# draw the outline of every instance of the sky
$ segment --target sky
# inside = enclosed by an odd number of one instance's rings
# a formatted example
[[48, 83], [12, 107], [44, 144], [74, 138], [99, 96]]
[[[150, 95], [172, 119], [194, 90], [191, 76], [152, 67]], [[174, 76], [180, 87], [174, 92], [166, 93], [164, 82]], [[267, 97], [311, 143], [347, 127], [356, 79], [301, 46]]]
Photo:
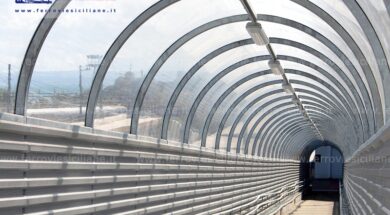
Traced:
[[[77, 71], [80, 65], [88, 64], [86, 56], [91, 54], [104, 55], [115, 39], [126, 26], [147, 8], [154, 4], [157, 0], [72, 0], [67, 9], [101, 8], [108, 9], [115, 9], [117, 13], [99, 14], [62, 14], [50, 32], [43, 46], [37, 61], [33, 81], [39, 77], [45, 77], [43, 73]], [[146, 74], [161, 54], [177, 39], [193, 29], [211, 20], [233, 15], [246, 13], [239, 0], [183, 0], [159, 13], [145, 23], [131, 37], [122, 48], [111, 65], [108, 73], [112, 76], [119, 76], [125, 71], [130, 69], [139, 76]], [[45, 4], [16, 4], [14, 0], [7, 0], [0, 3], [0, 82], [4, 82], [6, 73], [7, 65], [11, 63], [13, 74], [19, 71], [23, 57], [29, 42], [44, 13], [17, 14], [14, 9], [46, 9], [51, 5]], [[244, 28], [244, 23], [227, 25], [206, 32], [187, 43], [162, 67], [156, 78], [162, 80], [171, 79], [173, 75], [177, 75], [189, 70], [197, 60], [219, 47], [230, 42], [249, 38]], [[263, 13], [276, 15], [298, 20], [323, 32], [341, 47], [346, 46], [336, 33], [320, 21], [307, 19], [309, 12], [292, 3], [286, 5], [284, 1], [273, 1], [271, 5], [259, 0], [251, 2], [257, 13]], [[265, 31], [271, 36], [277, 35], [281, 37], [294, 39], [303, 43], [310, 40], [310, 44], [316, 44], [313, 38], [290, 28], [264, 22]], [[344, 13], [339, 19], [351, 20], [353, 24], [357, 23], [348, 12], [343, 4], [339, 4], [337, 0], [327, 1], [312, 0], [330, 11], [334, 15], [338, 15], [331, 6]], [[256, 50], [244, 48], [231, 53], [230, 60], [234, 56], [246, 56]], [[214, 61], [202, 68], [205, 72], [215, 72], [216, 68], [221, 68], [220, 62]], [[367, 41], [360, 38], [360, 46], [367, 46]], [[342, 49], [348, 54], [352, 55], [349, 49]], [[317, 45], [318, 49], [325, 50], [323, 46]]]

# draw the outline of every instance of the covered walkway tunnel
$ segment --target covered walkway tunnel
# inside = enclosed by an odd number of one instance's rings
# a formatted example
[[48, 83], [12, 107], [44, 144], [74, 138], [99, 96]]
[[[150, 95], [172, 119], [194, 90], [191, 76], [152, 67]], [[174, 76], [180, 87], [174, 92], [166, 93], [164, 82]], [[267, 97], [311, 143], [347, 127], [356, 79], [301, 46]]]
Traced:
[[[65, 214], [297, 214], [301, 206], [316, 207], [304, 195], [309, 196], [322, 185], [317, 179], [336, 180], [336, 206], [329, 210], [325, 202], [315, 210], [317, 214], [390, 214], [390, 64], [390, 0], [208, 0], [109, 0], [105, 1], [59, 0], [16, 0], [0, 2], [0, 214]], [[314, 158], [320, 158], [321, 147], [335, 148], [342, 159], [340, 176], [336, 178], [333, 170], [326, 176], [313, 176], [312, 165], [321, 166], [315, 161], [309, 163], [311, 151], [318, 149]], [[321, 192], [314, 195], [329, 195]]]

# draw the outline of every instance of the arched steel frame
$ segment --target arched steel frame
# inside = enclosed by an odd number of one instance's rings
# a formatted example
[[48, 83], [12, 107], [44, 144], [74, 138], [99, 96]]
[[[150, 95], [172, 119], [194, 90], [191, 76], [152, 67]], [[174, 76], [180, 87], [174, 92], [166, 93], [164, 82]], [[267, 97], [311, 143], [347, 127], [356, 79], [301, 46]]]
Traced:
[[[363, 52], [347, 31], [332, 17], [320, 7], [309, 1], [291, 0], [295, 3], [307, 9], [324, 21], [341, 37], [351, 50], [358, 62], [364, 73], [365, 77], [361, 77], [347, 56], [334, 44], [327, 38], [309, 27], [295, 21], [280, 17], [268, 15], [257, 15], [258, 20], [286, 25], [301, 31], [315, 38], [330, 49], [338, 58], [342, 60], [355, 79], [358, 89], [354, 87], [351, 81], [334, 62], [329, 63], [329, 58], [320, 52], [302, 44], [280, 38], [271, 38], [271, 42], [293, 46], [306, 51], [321, 59], [325, 59], [328, 64], [336, 73], [341, 74], [341, 78], [346, 84], [352, 95], [348, 93], [344, 87], [325, 71], [309, 62], [299, 58], [302, 64], [313, 67], [327, 77], [338, 89], [332, 87], [324, 81], [302, 71], [292, 70], [286, 70], [287, 73], [292, 73], [316, 80], [322, 85], [330, 88], [332, 94], [314, 85], [303, 81], [294, 80], [290, 82], [312, 88], [324, 94], [328, 103], [332, 102], [335, 109], [344, 110], [343, 115], [351, 117], [357, 125], [354, 129], [362, 130], [359, 142], [364, 141], [375, 132], [378, 128], [384, 124], [384, 120], [389, 118], [389, 113], [384, 114], [378, 86], [373, 75], [373, 71]], [[130, 23], [115, 40], [105, 55], [94, 78], [89, 94], [85, 119], [85, 125], [92, 127], [94, 119], [94, 112], [103, 80], [111, 64], [118, 52], [135, 31], [156, 14], [180, 0], [161, 0], [151, 6]], [[15, 102], [15, 114], [25, 115], [27, 96], [35, 64], [47, 36], [61, 13], [47, 13], [38, 26], [26, 51], [22, 65], [18, 81]], [[175, 42], [161, 55], [147, 75], [138, 92], [132, 115], [131, 133], [137, 134], [138, 121], [144, 97], [155, 75], [171, 55], [187, 42], [199, 34], [222, 25], [250, 20], [247, 15], [237, 15], [212, 21], [201, 26], [186, 34]], [[386, 59], [384, 49], [373, 26], [364, 11], [356, 1], [350, 0], [344, 0], [344, 2], [358, 21], [373, 50], [376, 60]], [[244, 40], [236, 43], [227, 45], [206, 56], [202, 61], [197, 63], [184, 77], [177, 87], [168, 104], [167, 110], [171, 110], [181, 90], [196, 71], [209, 60], [232, 48], [251, 44], [250, 40]], [[389, 62], [385, 64], [378, 63], [379, 71], [383, 81], [381, 86], [384, 91], [384, 108], [390, 108], [390, 86], [385, 83], [390, 83], [390, 75]], [[50, 9], [60, 10], [65, 8], [72, 0], [54, 1]], [[170, 113], [166, 110], [164, 120], [161, 137], [167, 137], [167, 130], [170, 117]], [[206, 122], [202, 138], [203, 142], [207, 134], [208, 128], [214, 113], [210, 113]], [[188, 131], [191, 125], [193, 115], [189, 115], [183, 139], [188, 141]], [[320, 114], [324, 110], [319, 108], [319, 102], [311, 102]], [[294, 60], [292, 56], [277, 56], [282, 60]], [[231, 112], [225, 114], [220, 125], [224, 125]], [[211, 81], [206, 87], [210, 88], [218, 81]], [[195, 110], [201, 99], [197, 99], [193, 106]], [[223, 99], [214, 103], [215, 107], [219, 106]], [[367, 80], [369, 89], [364, 85], [363, 78]], [[217, 134], [217, 139], [220, 139], [221, 127]], [[267, 56], [263, 56], [258, 59], [267, 60]], [[359, 110], [359, 114], [355, 114], [354, 109]], [[241, 101], [237, 100], [234, 104], [238, 105]], [[241, 147], [237, 144], [238, 153]], [[231, 139], [228, 143], [230, 150]], [[246, 143], [244, 151], [248, 149]], [[197, 97], [201, 98], [203, 94], [202, 93]], [[214, 147], [218, 148], [219, 142]], [[256, 148], [256, 140], [253, 147]], [[191, 114], [196, 113], [192, 110]], [[240, 62], [244, 64], [249, 62]], [[230, 93], [226, 92], [226, 96]]]

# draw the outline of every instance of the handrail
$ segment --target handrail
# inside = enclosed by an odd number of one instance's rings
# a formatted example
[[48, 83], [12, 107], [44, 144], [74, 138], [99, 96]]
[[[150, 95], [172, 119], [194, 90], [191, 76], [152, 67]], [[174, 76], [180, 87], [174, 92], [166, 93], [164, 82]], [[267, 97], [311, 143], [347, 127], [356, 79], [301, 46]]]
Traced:
[[[302, 180], [291, 185], [287, 185], [281, 188], [277, 191], [273, 191], [258, 195], [255, 199], [250, 202], [231, 209], [222, 212], [219, 214], [231, 214], [235, 212], [242, 211], [243, 208], [249, 208], [255, 206], [256, 206], [254, 209], [247, 213], [247, 215], [253, 214], [254, 213], [261, 207], [267, 204], [274, 202], [276, 202], [282, 199], [286, 196], [293, 192], [295, 192], [304, 185]], [[267, 201], [261, 202], [259, 205], [259, 199], [263, 200], [263, 197], [268, 197]], [[270, 199], [274, 197], [270, 197], [276, 195], [280, 195], [279, 197], [275, 199]], [[294, 188], [288, 192], [284, 192], [290, 188]]]
[[345, 214], [343, 212], [343, 192], [342, 194], [343, 190], [341, 180], [339, 180], [339, 214], [341, 215]]
[[348, 215], [350, 214], [349, 207], [348, 199], [346, 198], [344, 198], [345, 192], [343, 184], [341, 180], [339, 182], [339, 209], [340, 215]]

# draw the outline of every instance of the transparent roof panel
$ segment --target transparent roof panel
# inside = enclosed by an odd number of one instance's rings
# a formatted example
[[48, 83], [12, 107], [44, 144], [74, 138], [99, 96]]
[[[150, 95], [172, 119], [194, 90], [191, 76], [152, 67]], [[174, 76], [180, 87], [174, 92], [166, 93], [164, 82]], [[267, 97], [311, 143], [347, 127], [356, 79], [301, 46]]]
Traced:
[[[322, 88], [320, 92], [316, 89], [311, 88], [305, 85], [304, 85], [293, 83], [293, 87], [295, 88], [307, 90], [318, 94], [321, 95], [329, 100], [334, 102], [337, 104], [341, 105], [341, 107], [339, 107], [344, 109], [342, 110], [346, 110], [349, 111], [349, 109], [345, 108], [348, 106], [345, 104], [340, 102], [340, 99], [337, 97], [332, 93], [331, 93], [327, 90], [323, 90]], [[303, 77], [302, 76], [298, 76], [291, 74], [291, 76], [296, 76], [291, 79], [299, 80]], [[297, 92], [298, 96], [300, 93], [301, 92]]]
[[[24, 56], [27, 48], [34, 33], [42, 18], [45, 14], [36, 11], [38, 7], [34, 7], [34, 12], [31, 7], [31, 6], [23, 4], [15, 4], [15, 1], [3, 1], [0, 5], [0, 21], [1, 25], [0, 32], [0, 112], [7, 112], [12, 113], [14, 108], [15, 94], [18, 77]], [[46, 9], [51, 6], [43, 3], [38, 9]], [[7, 81], [10, 77], [10, 82]]]
[[[237, 127], [234, 131], [234, 137], [232, 143], [232, 148], [233, 146], [237, 147], [238, 140], [238, 136], [242, 130], [242, 129], [246, 129], [242, 127], [248, 120], [251, 122], [252, 126], [248, 126], [245, 131], [249, 132], [255, 122], [263, 115], [268, 111], [273, 109], [277, 106], [281, 104], [285, 103], [289, 101], [289, 97], [275, 102], [271, 104], [257, 112], [251, 111], [249, 111], [241, 118], [239, 123]], [[261, 142], [257, 142], [257, 148], [262, 147], [263, 147]], [[283, 107], [284, 108], [293, 107], [293, 106], [292, 102], [290, 106], [290, 104]], [[255, 135], [260, 135], [260, 136], [264, 135], [264, 133], [260, 133], [256, 132]], [[279, 96], [281, 97], [287, 95], [284, 93], [280, 93]], [[251, 119], [248, 118], [255, 112], [255, 116]], [[261, 126], [267, 119], [264, 119], [260, 122]], [[241, 142], [241, 147], [244, 147], [245, 143]], [[271, 116], [275, 113], [271, 114], [269, 115]], [[241, 148], [241, 152], [243, 149], [245, 148]], [[258, 108], [261, 106], [257, 107]]]
[[[256, 99], [261, 96], [265, 93], [271, 91], [282, 89], [280, 85], [279, 84], [277, 85], [273, 85], [262, 88], [253, 92], [244, 99], [239, 103], [238, 104], [227, 117], [226, 122], [222, 125], [221, 119], [216, 118], [212, 121], [217, 123], [218, 127], [223, 127], [221, 134], [220, 149], [226, 149], [227, 138], [231, 129], [232, 125], [239, 115], [245, 109], [249, 108], [250, 103], [251, 103]], [[276, 97], [278, 95], [274, 95], [261, 99], [265, 102], [270, 100], [271, 99]], [[228, 102], [232, 102], [229, 100], [225, 101]], [[221, 104], [222, 107], [225, 104]]]
[[[219, 125], [224, 115], [231, 107], [232, 103], [247, 91], [252, 88], [261, 84], [274, 80], [280, 79], [280, 77], [271, 74], [266, 76], [258, 77], [246, 82], [238, 87], [226, 97], [224, 101], [220, 105], [216, 111], [212, 120], [209, 127], [207, 135], [206, 146], [208, 144], [210, 148], [214, 147], [216, 132], [218, 131]], [[210, 93], [214, 96], [210, 100], [202, 102], [205, 106], [208, 102], [209, 110], [205, 111], [200, 111], [194, 116], [198, 119], [203, 119], [203, 122], [206, 122], [208, 115], [211, 111], [211, 109], [215, 103], [215, 101], [220, 98], [219, 93], [214, 93], [216, 94]]]
[[[357, 89], [359, 89], [357, 86], [356, 79], [346, 66], [346, 62], [336, 56], [336, 54], [326, 46], [318, 40], [302, 32], [292, 28], [276, 24], [268, 23], [266, 22], [262, 25], [268, 26], [267, 30], [271, 38], [274, 37], [287, 39], [298, 42], [307, 46], [321, 53], [331, 60], [331, 61], [337, 65], [352, 82]], [[327, 63], [313, 55], [309, 56], [307, 52], [291, 46], [282, 44], [273, 44], [274, 49], [277, 54], [282, 54], [286, 52], [291, 53], [297, 52], [298, 53], [307, 53], [304, 56], [300, 55], [290, 55], [294, 57], [298, 57], [310, 62], [314, 59], [316, 64], [322, 68], [331, 68]], [[358, 64], [354, 64], [355, 67], [367, 89], [369, 89], [368, 84], [363, 71]], [[332, 75], [336, 76], [336, 74], [332, 68], [328, 70]], [[306, 56], [308, 58], [302, 58]], [[287, 51], [291, 50], [291, 52]]]
[[[290, 118], [287, 122], [286, 120], [288, 119], [283, 119], [280, 115], [275, 117], [274, 119], [268, 121], [268, 123], [267, 127], [264, 131], [263, 140], [262, 138], [263, 143], [267, 145], [267, 147], [264, 145], [264, 149], [266, 152], [270, 152], [273, 148], [274, 149], [278, 148], [281, 144], [280, 142], [276, 142], [277, 137], [281, 137], [282, 133], [281, 132], [285, 130], [286, 126], [288, 126], [295, 121], [299, 120], [303, 118], [301, 114], [299, 113], [298, 109], [293, 109], [295, 110], [284, 111], [283, 113], [284, 115], [286, 113], [288, 117], [294, 117], [294, 120]], [[254, 142], [256, 138], [252, 138]], [[285, 115], [284, 116], [283, 114], [284, 118], [286, 118]]]
[[[276, 16], [285, 18], [296, 21], [309, 27], [316, 30], [334, 43], [344, 52], [351, 58], [354, 56], [352, 52], [346, 43], [327, 23], [310, 11], [291, 1], [287, 1], [279, 0], [275, 1], [259, 0], [251, 1], [251, 4], [255, 12], [259, 14], [264, 14]], [[266, 34], [268, 32], [265, 27]]]
[[[165, 109], [172, 94], [185, 74], [203, 58], [212, 52], [228, 44], [247, 39], [248, 35], [245, 31], [245, 27], [244, 23], [234, 23], [215, 28], [205, 32], [189, 41], [171, 56], [164, 64], [156, 75], [151, 84], [145, 97], [141, 112], [141, 119], [148, 118], [146, 111], [153, 107], [158, 107], [162, 110], [158, 113], [159, 118], [163, 116]], [[160, 129], [162, 125], [158, 123], [156, 130]], [[220, 66], [224, 64], [224, 62], [220, 62]], [[228, 35], [225, 37], [221, 37], [221, 35]], [[231, 55], [235, 52], [232, 50]], [[158, 99], [156, 99], [156, 95], [158, 95]], [[229, 57], [236, 57], [233, 55]], [[144, 128], [148, 130], [151, 128]]]
[[[220, 55], [212, 60], [206, 64], [190, 79], [188, 83], [184, 88], [182, 93], [181, 93], [173, 110], [173, 113], [179, 113], [177, 114], [173, 114], [171, 121], [175, 121], [179, 123], [184, 126], [185, 124], [186, 118], [191, 107], [197, 96], [201, 91], [214, 76], [235, 63], [245, 59], [257, 56], [267, 55], [267, 52], [265, 48], [254, 45], [247, 45], [226, 52]], [[224, 80], [231, 82], [235, 80], [235, 77], [239, 77], [243, 74], [252, 73], [258, 71], [262, 68], [264, 69], [267, 68], [266, 61], [262, 62], [255, 62], [242, 67], [235, 70], [234, 73], [237, 76], [231, 76], [230, 81], [226, 77]], [[171, 136], [168, 132], [168, 139], [173, 140], [180, 140], [180, 137]]]
[[[296, 70], [304, 72], [308, 74], [313, 75], [331, 86], [335, 89], [339, 91], [345, 99], [349, 97], [352, 99], [355, 104], [357, 104], [357, 102], [355, 98], [350, 89], [345, 83], [345, 82], [339, 79], [333, 79], [331, 80], [327, 77], [321, 73], [314, 69], [310, 67], [308, 67], [304, 65], [289, 61], [282, 61], [283, 68], [288, 69]], [[335, 85], [335, 81], [339, 82], [339, 85]], [[344, 94], [344, 89], [346, 93], [347, 91], [347, 95]]]
[[[141, 26], [127, 41], [121, 49], [112, 63], [109, 69], [102, 87], [106, 88], [114, 85], [113, 80], [119, 79], [123, 73], [128, 73], [132, 78], [134, 84], [123, 86], [120, 91], [129, 93], [126, 112], [131, 113], [137, 93], [145, 77], [159, 57], [178, 39], [197, 27], [214, 20], [229, 16], [245, 13], [239, 2], [232, 0], [224, 1], [223, 8], [220, 3], [203, 0], [197, 1], [185, 0], [171, 5], [158, 13]], [[147, 113], [143, 113], [144, 117], [140, 120], [140, 124], [138, 130], [141, 135], [158, 137], [157, 124], [161, 123], [161, 116], [156, 113], [163, 111], [155, 108]], [[105, 112], [97, 110], [95, 113], [96, 120], [104, 116]], [[112, 97], [103, 95], [99, 100], [110, 100]], [[131, 122], [131, 114], [125, 116], [121, 113], [120, 115], [126, 117], [127, 122]], [[172, 77], [163, 79], [171, 81], [177, 79]], [[160, 82], [158, 86], [167, 82]], [[153, 130], [148, 126], [154, 126]]]
[[[373, 26], [380, 41], [387, 58], [387, 65], [390, 61], [390, 18], [388, 9], [389, 7], [389, 3], [384, 1], [374, 1], [376, 2], [358, 0], [359, 5], [363, 8], [364, 12], [367, 14], [368, 18]], [[386, 63], [386, 59], [381, 59], [381, 62], [377, 63]]]
[[[210, 112], [213, 105], [228, 88], [243, 78], [249, 75], [262, 71], [264, 67], [252, 70], [236, 70], [230, 74], [220, 80], [216, 85], [212, 87], [208, 93], [204, 98], [200, 104], [195, 114], [193, 123], [191, 127], [192, 130], [202, 130], [207, 117], [209, 112]], [[235, 95], [229, 96], [228, 100], [229, 99], [233, 99], [237, 97], [237, 94], [244, 94], [243, 90], [256, 85], [257, 84], [267, 82], [272, 80], [276, 80], [279, 78], [271, 74], [268, 75], [265, 75], [254, 79], [249, 81], [244, 85], [238, 88]], [[217, 130], [217, 126], [210, 126], [209, 133], [215, 133]], [[223, 108], [217, 112], [217, 116], [226, 112]], [[191, 140], [195, 140], [192, 137]]]
[[[45, 41], [37, 61], [31, 83], [27, 111], [28, 115], [52, 120], [76, 123], [82, 125], [84, 121], [84, 113], [90, 87], [95, 73], [103, 57], [115, 39], [128, 24], [157, 0], [147, 0], [142, 2], [130, 1], [71, 1], [66, 9], [70, 10], [78, 8], [104, 9], [110, 12], [102, 13], [62, 13], [51, 30]], [[102, 25], [102, 23], [116, 23], [114, 24], [106, 24]]]
[[[256, 113], [258, 117], [259, 116], [263, 116], [265, 112], [266, 112], [275, 106], [272, 104], [258, 111], [260, 107], [264, 105], [268, 102], [272, 100], [282, 96], [286, 96], [286, 94], [284, 93], [276, 93], [275, 95], [267, 97], [267, 98], [261, 100], [251, 107], [244, 111], [245, 114], [240, 118], [235, 117], [237, 116], [231, 116], [228, 122], [232, 119], [231, 124], [235, 123], [233, 122], [238, 122], [236, 128], [232, 131], [230, 128], [225, 134], [223, 131], [222, 135], [228, 137], [231, 131], [232, 133], [233, 131], [232, 147], [233, 149], [233, 146], [237, 147], [238, 137], [245, 123], [253, 113]], [[257, 120], [256, 116], [255, 118], [251, 120], [252, 124]], [[265, 116], [265, 118], [272, 116], [272, 114], [270, 114]], [[277, 102], [274, 104], [279, 104], [284, 102]], [[247, 126], [250, 130], [253, 126]], [[222, 140], [221, 143], [223, 142]]]

